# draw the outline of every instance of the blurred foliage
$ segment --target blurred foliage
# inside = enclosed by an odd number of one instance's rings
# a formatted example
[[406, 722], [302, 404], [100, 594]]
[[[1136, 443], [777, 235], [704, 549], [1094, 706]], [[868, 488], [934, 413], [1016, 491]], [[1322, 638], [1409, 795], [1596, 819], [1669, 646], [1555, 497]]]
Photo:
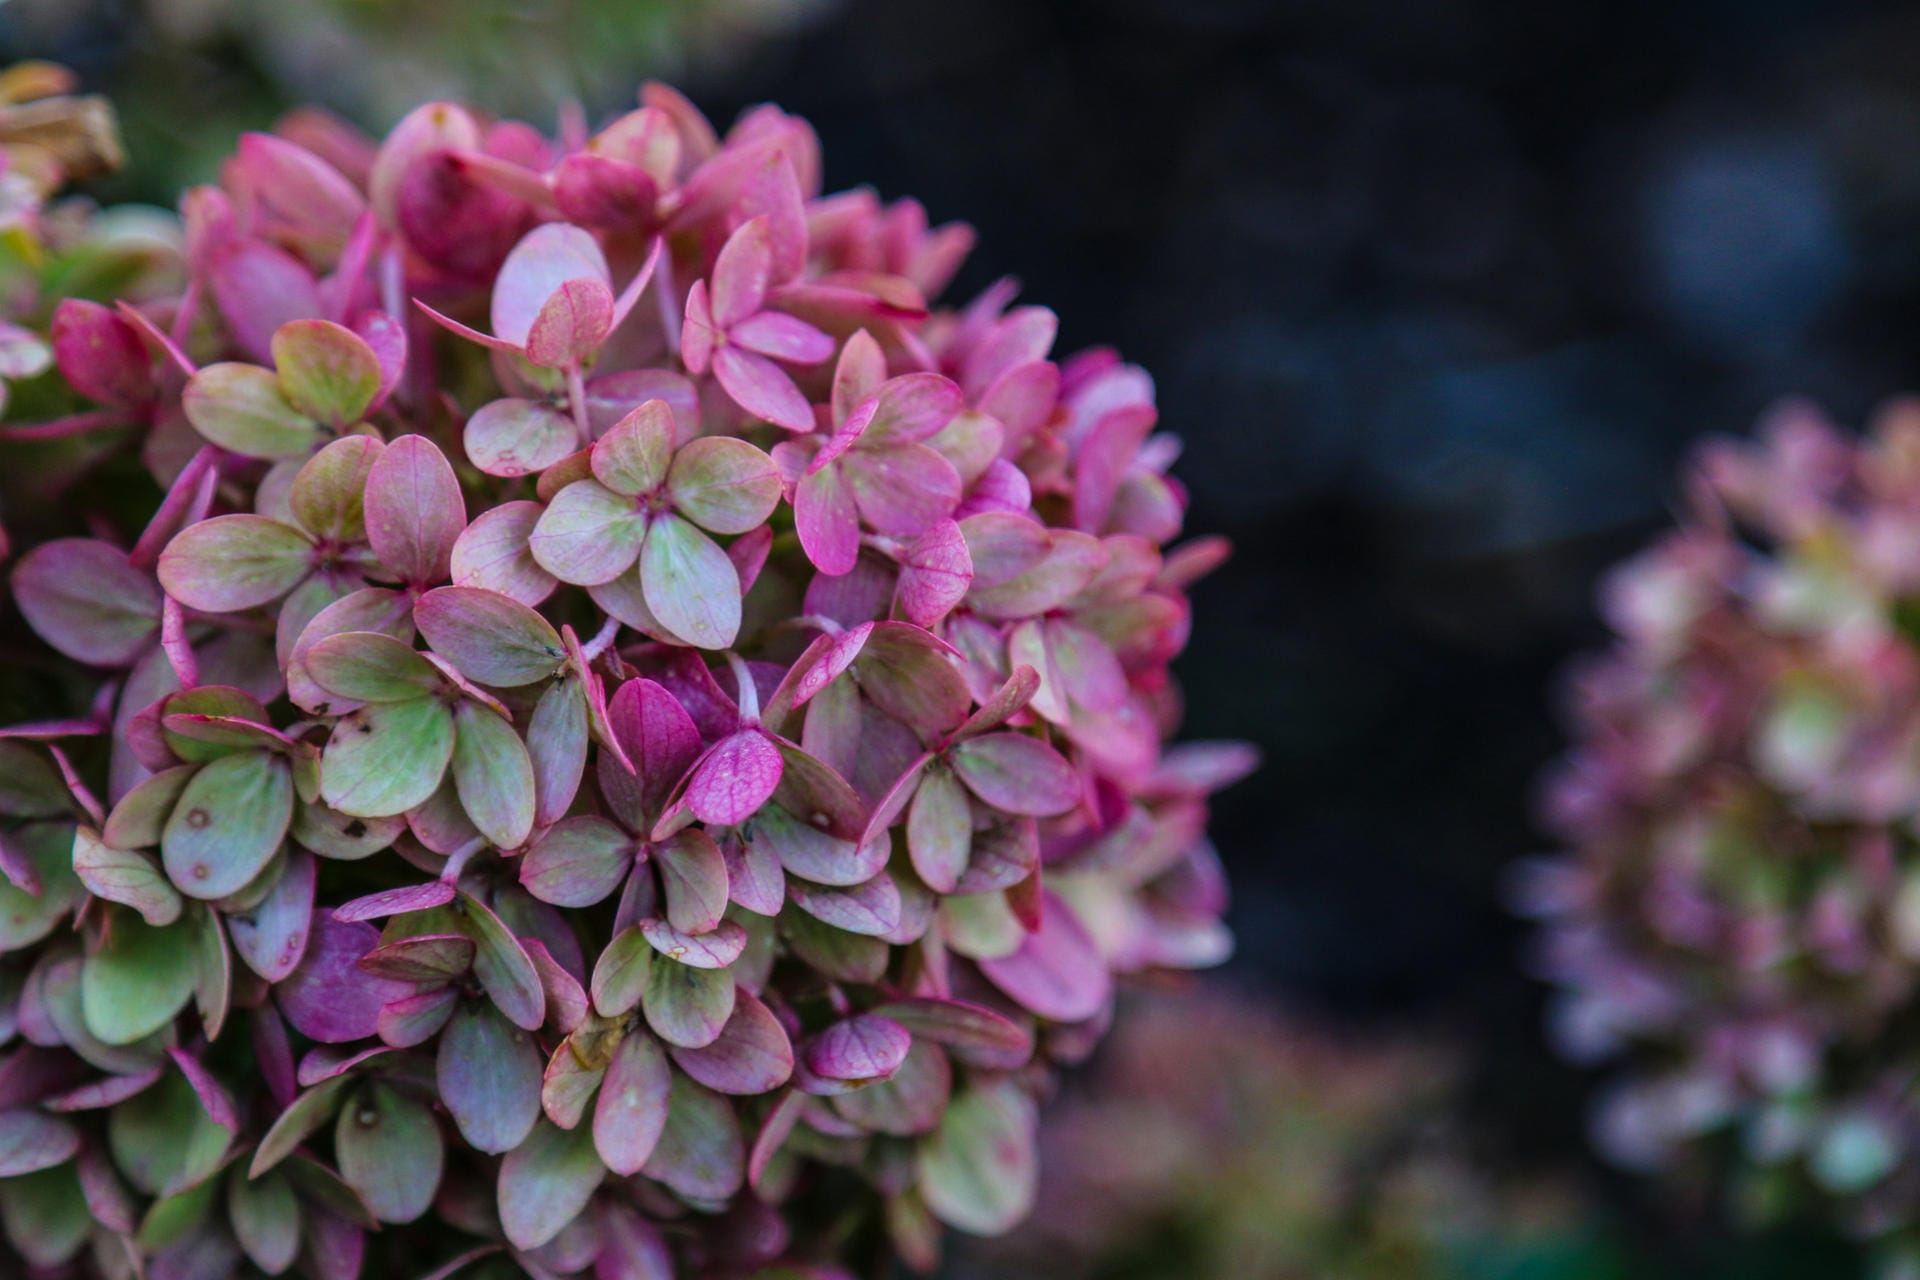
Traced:
[[125, 178], [100, 188], [106, 194], [166, 202], [183, 183], [209, 180], [239, 131], [262, 128], [296, 102], [319, 102], [373, 129], [384, 128], [421, 100], [449, 98], [552, 126], [557, 105], [575, 101], [595, 113], [631, 106], [640, 79], [722, 74], [769, 38], [786, 34], [829, 11], [835, 0], [298, 0], [16, 0], [0, 6], [0, 54], [56, 58], [110, 90], [122, 113], [133, 163]]

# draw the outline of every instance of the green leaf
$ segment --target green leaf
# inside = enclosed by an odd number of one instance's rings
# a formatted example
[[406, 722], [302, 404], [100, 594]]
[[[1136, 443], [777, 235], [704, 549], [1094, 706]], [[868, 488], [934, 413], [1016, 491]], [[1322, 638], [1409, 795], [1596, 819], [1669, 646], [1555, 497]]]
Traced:
[[640, 554], [640, 580], [647, 609], [669, 630], [695, 647], [724, 650], [732, 645], [741, 623], [741, 597], [738, 573], [724, 551], [690, 522], [668, 513], [656, 517], [648, 528]]
[[83, 887], [72, 870], [73, 826], [63, 823], [34, 823], [4, 834], [16, 857], [28, 865], [41, 886], [37, 897], [0, 877], [0, 951], [20, 951], [47, 936], [80, 898]]
[[258, 515], [236, 514], [215, 517], [187, 527], [168, 544], [157, 565], [158, 576], [167, 593], [189, 608], [212, 613], [228, 613], [254, 608], [280, 598], [307, 577], [314, 567], [316, 551], [307, 535], [293, 526]]
[[666, 480], [673, 455], [676, 432], [672, 411], [663, 400], [648, 400], [616, 423], [593, 445], [589, 461], [596, 480], [613, 492], [630, 498], [651, 493]]
[[111, 1108], [107, 1122], [108, 1143], [116, 1166], [138, 1190], [148, 1195], [169, 1196], [203, 1183], [220, 1167], [232, 1135], [208, 1116], [185, 1076], [173, 1071], [152, 1087]]
[[647, 1022], [662, 1039], [680, 1048], [703, 1048], [717, 1039], [732, 1014], [737, 994], [734, 976], [728, 969], [697, 968], [660, 957], [651, 965], [642, 1002]]
[[283, 757], [262, 751], [250, 751], [228, 756], [203, 766], [182, 792], [162, 836], [162, 858], [169, 877], [184, 894], [201, 899], [220, 899], [241, 890], [260, 872], [284, 840], [292, 815], [294, 799], [290, 765]]
[[71, 802], [57, 773], [44, 754], [23, 742], [0, 739], [0, 815], [17, 818], [41, 818], [61, 816], [67, 813]]
[[435, 652], [452, 662], [468, 678], [481, 684], [502, 688], [518, 687], [552, 676], [565, 661], [565, 651], [558, 633], [537, 611], [505, 595], [476, 587], [442, 587], [426, 593], [415, 605], [414, 621]]
[[746, 441], [731, 437], [713, 436], [694, 439], [676, 454], [666, 483], [675, 510], [703, 528], [718, 534], [742, 534], [761, 525], [771, 515], [783, 492], [779, 470], [770, 457]]
[[73, 1166], [62, 1166], [0, 1181], [0, 1220], [11, 1243], [35, 1267], [55, 1268], [72, 1260], [86, 1243], [95, 1225]]
[[127, 1045], [168, 1025], [194, 993], [196, 981], [195, 949], [188, 925], [180, 923], [162, 928], [148, 925], [133, 912], [114, 910], [107, 917], [108, 940], [84, 961], [81, 980], [82, 1009], [86, 1025], [93, 1035], [108, 1045]]
[[427, 1212], [439, 1187], [444, 1163], [444, 1142], [432, 1111], [383, 1084], [373, 1082], [341, 1110], [335, 1129], [335, 1156], [342, 1176], [379, 1220], [390, 1223], [412, 1222]]
[[991, 1085], [978, 1085], [953, 1099], [937, 1131], [919, 1144], [916, 1156], [921, 1191], [933, 1213], [948, 1225], [967, 1233], [987, 1236], [1001, 1234], [1023, 1219], [1032, 1207], [1038, 1173], [1034, 1137], [1036, 1111], [1032, 1099], [1012, 1081], [1004, 1080]]
[[276, 1171], [253, 1181], [236, 1167], [226, 1184], [228, 1217], [243, 1251], [256, 1266], [271, 1275], [279, 1275], [292, 1265], [300, 1243], [301, 1216], [298, 1201], [285, 1176]]
[[499, 1176], [498, 1199], [502, 1227], [509, 1241], [520, 1249], [535, 1249], [550, 1241], [585, 1208], [607, 1172], [595, 1150], [590, 1129], [581, 1125], [569, 1132], [542, 1118], [527, 1139], [503, 1159]]
[[403, 702], [439, 690], [446, 682], [441, 672], [408, 644], [380, 632], [350, 631], [321, 638], [306, 651], [305, 664], [316, 683], [333, 695], [355, 701], [374, 703]]
[[304, 416], [342, 429], [360, 420], [380, 389], [380, 370], [377, 358], [366, 342], [344, 326], [320, 319], [297, 319], [279, 327], [270, 341], [280, 389], [288, 403]]
[[588, 586], [604, 584], [620, 576], [638, 557], [646, 530], [645, 516], [632, 499], [591, 480], [581, 480], [567, 486], [554, 497], [536, 524], [528, 543], [533, 559], [544, 570], [563, 581]]
[[537, 1030], [545, 1020], [545, 996], [536, 967], [514, 934], [494, 911], [464, 891], [458, 901], [467, 934], [477, 943], [473, 971], [495, 1006], [514, 1024], [529, 1031]]
[[301, 526], [316, 537], [343, 543], [362, 541], [365, 533], [364, 491], [372, 467], [384, 448], [382, 442], [371, 436], [353, 434], [328, 444], [301, 467], [290, 486], [288, 500], [292, 513]]
[[623, 1015], [639, 1004], [646, 987], [655, 951], [637, 925], [628, 927], [615, 936], [597, 959], [591, 976], [590, 989], [595, 1008], [601, 1016], [611, 1018]]
[[508, 1023], [490, 1004], [466, 1001], [454, 1014], [440, 1037], [436, 1073], [439, 1094], [467, 1142], [482, 1152], [501, 1154], [518, 1147], [526, 1138], [540, 1112], [543, 1065], [541, 1056], [529, 1033]]
[[453, 774], [461, 805], [476, 828], [500, 849], [515, 849], [526, 843], [534, 823], [536, 798], [532, 763], [526, 746], [512, 726], [495, 711], [470, 700], [462, 700], [454, 710], [456, 737], [452, 764]]
[[367, 705], [338, 721], [322, 757], [322, 799], [335, 810], [358, 817], [386, 817], [406, 812], [429, 799], [439, 784], [453, 755], [455, 734], [452, 713], [434, 698], [417, 698], [409, 701]]
[[264, 368], [240, 363], [220, 363], [201, 368], [188, 382], [181, 401], [188, 420], [205, 439], [223, 448], [252, 458], [280, 459], [305, 457], [322, 438], [315, 423], [295, 409], [282, 392], [279, 377]]
[[296, 1097], [280, 1114], [262, 1137], [249, 1165], [248, 1176], [257, 1179], [287, 1157], [309, 1136], [320, 1129], [331, 1115], [340, 1095], [352, 1082], [352, 1076], [340, 1075], [326, 1080]]
[[81, 1142], [79, 1133], [70, 1122], [30, 1107], [18, 1107], [0, 1112], [0, 1179], [11, 1178], [52, 1168], [70, 1160], [78, 1150]]
[[76, 831], [72, 866], [83, 884], [97, 897], [134, 908], [149, 925], [164, 926], [178, 919], [182, 910], [181, 897], [152, 858], [137, 851], [114, 848], [104, 842], [88, 828], [82, 827]]

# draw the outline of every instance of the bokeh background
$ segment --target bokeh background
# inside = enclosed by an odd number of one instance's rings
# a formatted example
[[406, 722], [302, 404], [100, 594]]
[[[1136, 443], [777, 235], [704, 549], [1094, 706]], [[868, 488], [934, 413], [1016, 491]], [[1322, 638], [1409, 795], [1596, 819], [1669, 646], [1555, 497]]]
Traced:
[[[1819, 0], [1622, 0], [1535, 5], [1459, 0], [107, 0], [0, 1], [0, 57], [54, 57], [119, 103], [134, 163], [94, 194], [167, 203], [183, 183], [207, 178], [235, 135], [309, 99], [377, 128], [422, 98], [447, 94], [544, 123], [569, 95], [597, 114], [628, 107], [639, 78], [671, 78], [720, 120], [769, 98], [815, 121], [831, 188], [866, 182], [981, 230], [960, 295], [1009, 272], [1062, 317], [1061, 348], [1111, 342], [1156, 374], [1164, 424], [1184, 435], [1195, 531], [1230, 535], [1239, 556], [1195, 594], [1199, 623], [1184, 663], [1192, 735], [1256, 740], [1268, 767], [1220, 800], [1215, 836], [1236, 882], [1239, 953], [1219, 982], [1285, 1022], [1225, 1014], [1200, 1030], [1220, 1044], [1273, 1047], [1268, 1083], [1217, 1081], [1280, 1108], [1232, 1177], [1278, 1188], [1338, 1166], [1342, 1185], [1387, 1186], [1366, 1162], [1445, 1147], [1440, 1174], [1496, 1204], [1550, 1184], [1558, 1207], [1492, 1211], [1554, 1238], [1550, 1249], [1456, 1251], [1473, 1277], [1852, 1276], [1851, 1255], [1812, 1234], [1736, 1245], [1710, 1206], [1675, 1206], [1590, 1164], [1581, 1135], [1591, 1081], [1554, 1060], [1539, 1034], [1541, 993], [1524, 975], [1525, 932], [1502, 905], [1503, 873], [1540, 843], [1529, 810], [1535, 775], [1557, 748], [1551, 677], [1570, 654], [1599, 640], [1589, 603], [1594, 577], [1662, 521], [1678, 457], [1702, 433], [1741, 429], [1778, 396], [1811, 394], [1849, 422], [1920, 375], [1920, 5]], [[1201, 1275], [1194, 1241], [1176, 1232], [1100, 1275]], [[1362, 1263], [1255, 1261], [1272, 1275], [1414, 1277], [1425, 1273], [1391, 1252]], [[1371, 1104], [1318, 1095], [1297, 1080], [1352, 1074], [1378, 1082]], [[1184, 1169], [1200, 1227], [1226, 1194]], [[1390, 1211], [1423, 1221], [1459, 1215], [1445, 1197]], [[1350, 1073], [1339, 1054], [1384, 1040], [1386, 1058]], [[1138, 1116], [1141, 1148], [1178, 1139]], [[1315, 1146], [1314, 1123], [1359, 1135]]]

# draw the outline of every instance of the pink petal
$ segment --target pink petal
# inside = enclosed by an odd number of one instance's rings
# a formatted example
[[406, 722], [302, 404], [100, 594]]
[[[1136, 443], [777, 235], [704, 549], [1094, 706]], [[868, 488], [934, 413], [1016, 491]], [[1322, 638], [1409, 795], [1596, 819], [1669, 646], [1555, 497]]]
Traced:
[[566, 368], [592, 355], [602, 345], [613, 324], [614, 297], [609, 287], [596, 280], [570, 280], [559, 286], [542, 307], [529, 330], [526, 342], [526, 356], [533, 364], [548, 368]]
[[1023, 1007], [1046, 1019], [1074, 1023], [1097, 1015], [1104, 1006], [1111, 992], [1111, 980], [1105, 959], [1079, 919], [1061, 899], [1047, 891], [1041, 925], [1010, 955], [997, 959], [985, 959], [975, 962], [993, 984]]
[[1074, 808], [1080, 801], [1080, 782], [1071, 765], [1045, 742], [1025, 734], [1006, 732], [970, 739], [954, 746], [948, 754], [954, 769], [976, 796], [1009, 813], [1038, 817], [1056, 816]]
[[760, 311], [733, 325], [727, 332], [731, 341], [752, 351], [790, 363], [805, 365], [817, 364], [834, 354], [835, 342], [830, 336], [807, 322], [780, 312]]
[[283, 250], [259, 241], [234, 241], [215, 256], [210, 282], [222, 316], [238, 345], [256, 361], [270, 361], [272, 335], [284, 324], [297, 319], [322, 317], [323, 311], [313, 273], [301, 262]]
[[912, 373], [888, 380], [877, 390], [878, 409], [866, 435], [867, 444], [875, 446], [921, 442], [940, 431], [963, 407], [964, 400], [958, 385], [945, 377], [929, 373]]
[[516, 346], [526, 346], [550, 299], [571, 281], [594, 283], [606, 292], [607, 318], [611, 316], [611, 279], [605, 256], [593, 234], [566, 223], [544, 223], [526, 234], [508, 255], [496, 279], [491, 306], [491, 327], [497, 337]]
[[774, 794], [784, 769], [780, 753], [762, 730], [752, 728], [733, 733], [710, 749], [696, 767], [687, 787], [687, 802], [695, 816], [704, 822], [717, 825], [737, 825], [753, 815]]
[[772, 247], [769, 219], [763, 216], [747, 221], [733, 233], [718, 255], [712, 275], [712, 308], [715, 325], [726, 330], [762, 309], [769, 284], [772, 266]]
[[834, 421], [844, 423], [851, 416], [855, 409], [874, 394], [887, 377], [886, 359], [879, 344], [864, 328], [847, 340], [836, 366], [831, 395]]
[[792, 378], [769, 358], [726, 345], [713, 354], [713, 373], [732, 400], [748, 412], [791, 431], [808, 433], [815, 425], [811, 406]]
[[695, 280], [690, 288], [686, 302], [681, 337], [682, 358], [689, 372], [697, 376], [706, 372], [721, 335], [712, 315], [706, 282], [702, 280]]
[[453, 546], [466, 526], [465, 504], [455, 472], [436, 446], [424, 437], [406, 434], [390, 444], [372, 466], [367, 483], [365, 503], [367, 538], [383, 565], [414, 586], [439, 583], [448, 577]]
[[602, 1161], [618, 1176], [629, 1177], [638, 1172], [652, 1153], [666, 1124], [673, 1071], [657, 1039], [637, 1028], [628, 1032], [616, 1047], [600, 1089], [592, 1124], [594, 1143]]
[[896, 537], [915, 537], [951, 515], [961, 496], [961, 483], [957, 471], [945, 457], [925, 445], [911, 444], [883, 449], [856, 448], [842, 463], [862, 517], [876, 531]]
[[794, 1054], [787, 1032], [765, 1004], [744, 990], [737, 995], [734, 1010], [716, 1041], [700, 1049], [670, 1048], [671, 1057], [687, 1075], [719, 1093], [746, 1096], [769, 1093], [785, 1084], [793, 1072]]
[[835, 576], [847, 574], [856, 566], [859, 548], [859, 519], [851, 487], [845, 481], [838, 466], [831, 466], [800, 479], [794, 495], [795, 525], [802, 547], [813, 564], [824, 574]]
[[964, 536], [956, 522], [950, 519], [935, 524], [905, 549], [893, 604], [902, 618], [923, 627], [932, 628], [963, 600], [973, 580], [973, 562]]

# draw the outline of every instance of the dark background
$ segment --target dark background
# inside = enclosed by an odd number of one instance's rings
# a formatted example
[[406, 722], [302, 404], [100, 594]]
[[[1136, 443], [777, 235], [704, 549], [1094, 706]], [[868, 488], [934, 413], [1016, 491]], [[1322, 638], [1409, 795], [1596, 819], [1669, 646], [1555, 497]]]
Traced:
[[[1914, 379], [1920, 267], [1920, 6], [1808, 0], [1499, 4], [1475, 0], [1116, 0], [1083, 6], [1020, 0], [852, 0], [756, 30], [741, 22], [683, 40], [666, 59], [609, 69], [575, 47], [591, 109], [621, 109], [641, 73], [669, 73], [722, 123], [750, 102], [771, 99], [813, 120], [823, 139], [829, 188], [864, 182], [978, 226], [981, 242], [956, 294], [1011, 272], [1062, 318], [1060, 349], [1110, 342], [1157, 376], [1163, 424], [1185, 436], [1193, 531], [1227, 533], [1239, 555], [1196, 594], [1197, 626], [1184, 663], [1191, 736], [1252, 738], [1266, 751], [1267, 769], [1220, 800], [1215, 835], [1237, 886], [1235, 979], [1343, 1025], [1425, 1028], [1473, 1047], [1477, 1139], [1502, 1163], [1580, 1160], [1584, 1079], [1553, 1061], [1538, 1035], [1540, 994], [1522, 974], [1523, 931], [1501, 905], [1503, 869], [1542, 844], [1529, 812], [1533, 781], [1560, 741], [1550, 704], [1554, 670], [1600, 638], [1588, 604], [1595, 574], [1658, 528], [1687, 444], [1708, 431], [1743, 430], [1777, 396], [1806, 392], [1850, 423]], [[315, 97], [377, 126], [436, 86], [395, 85], [392, 70], [290, 56], [259, 18], [180, 33], [176, 4], [62, 2], [0, 8], [0, 48], [62, 59], [122, 101], [137, 166], [102, 191], [166, 201], [243, 127], [262, 127], [295, 98]], [[478, 53], [458, 71], [464, 96], [509, 109], [546, 93], [527, 48], [594, 5], [495, 3], [469, 29], [506, 38], [507, 60]], [[1616, 1184], [1609, 1194], [1628, 1211], [1645, 1195]]]

